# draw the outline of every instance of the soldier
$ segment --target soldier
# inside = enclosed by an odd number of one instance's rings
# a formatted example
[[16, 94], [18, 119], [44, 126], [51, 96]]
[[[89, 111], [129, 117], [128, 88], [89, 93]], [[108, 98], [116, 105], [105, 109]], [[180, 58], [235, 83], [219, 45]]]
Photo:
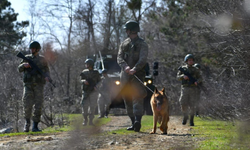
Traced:
[[[43, 95], [44, 87], [45, 83], [49, 81], [49, 77], [44, 78], [38, 71], [32, 71], [33, 68], [31, 68], [30, 64], [24, 60], [22, 60], [18, 67], [18, 71], [23, 73], [23, 82], [24, 88], [22, 100], [23, 102], [24, 115], [25, 121], [24, 132], [29, 132], [31, 115], [33, 121], [32, 132], [37, 132], [41, 131], [38, 127], [38, 123], [40, 122], [40, 118], [42, 113], [43, 103]], [[49, 69], [48, 64], [44, 57], [40, 55], [39, 56], [39, 51], [41, 48], [40, 44], [36, 41], [33, 41], [29, 46], [29, 48], [32, 54], [25, 55], [27, 56], [25, 57], [33, 61], [42, 71], [48, 75], [49, 75]], [[33, 117], [32, 115], [32, 109], [34, 107]]]
[[177, 79], [181, 81], [182, 81], [181, 90], [181, 95], [179, 100], [184, 117], [183, 118], [182, 124], [185, 125], [187, 121], [188, 117], [188, 113], [190, 110], [190, 126], [194, 126], [194, 115], [196, 103], [197, 93], [197, 88], [198, 84], [202, 81], [200, 73], [198, 69], [193, 66], [194, 62], [194, 56], [191, 54], [187, 54], [184, 59], [184, 61], [186, 64], [182, 66], [182, 67], [186, 73], [187, 71], [191, 76], [192, 77], [196, 79], [197, 80], [193, 83], [191, 83], [189, 77], [179, 70], [177, 74]]
[[[140, 30], [139, 24], [135, 21], [129, 21], [125, 23], [125, 27], [128, 38], [123, 41], [120, 46], [117, 58], [118, 63], [121, 68], [121, 86], [123, 87], [122, 91], [122, 95], [124, 100], [128, 115], [130, 118], [133, 126], [128, 127], [127, 130], [134, 130], [135, 132], [139, 132], [141, 127], [141, 121], [143, 114], [144, 98], [147, 94], [145, 87], [138, 81], [140, 80], [144, 83], [145, 75], [145, 66], [147, 61], [148, 51], [148, 46], [146, 42], [137, 35]], [[136, 78], [138, 76], [139, 80]]]
[[93, 125], [94, 114], [97, 102], [97, 98], [98, 94], [96, 90], [96, 85], [100, 80], [100, 76], [98, 71], [93, 69], [94, 63], [95, 62], [91, 59], [86, 59], [85, 63], [85, 67], [88, 69], [85, 69], [81, 72], [80, 77], [82, 85], [82, 99], [81, 103], [82, 107], [82, 112], [84, 119], [83, 125], [86, 126], [89, 119], [89, 125]]
[[108, 77], [107, 70], [105, 69], [103, 70], [102, 71], [102, 79], [100, 84], [99, 89], [98, 104], [99, 118], [103, 118], [105, 116], [107, 118], [108, 118], [109, 110], [111, 102], [110, 91], [111, 83], [112, 83], [110, 78]]

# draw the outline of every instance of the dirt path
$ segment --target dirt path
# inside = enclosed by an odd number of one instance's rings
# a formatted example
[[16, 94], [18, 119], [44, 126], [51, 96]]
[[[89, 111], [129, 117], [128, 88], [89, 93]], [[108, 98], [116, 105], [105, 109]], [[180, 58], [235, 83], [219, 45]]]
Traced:
[[[65, 150], [70, 149], [74, 150], [87, 149], [134, 149], [171, 149], [193, 149], [194, 145], [192, 136], [190, 133], [191, 127], [187, 125], [181, 125], [181, 117], [170, 117], [168, 135], [161, 135], [159, 129], [157, 129], [157, 134], [149, 134], [150, 130], [146, 132], [142, 132], [136, 133], [132, 131], [127, 131], [125, 130], [130, 124], [130, 119], [126, 116], [110, 116], [112, 120], [106, 125], [99, 128], [91, 128], [91, 130], [81, 130], [76, 127], [76, 131], [65, 133], [61, 133], [50, 135], [37, 135], [6, 137], [0, 137], [0, 149], [8, 149], [42, 150]], [[125, 132], [131, 132], [131, 134], [124, 136], [113, 133], [112, 135], [106, 135], [105, 136], [105, 132], [110, 131], [116, 130], [118, 129], [124, 129], [124, 133]], [[103, 135], [95, 136], [90, 136], [96, 133], [100, 133], [100, 132], [104, 133]]]

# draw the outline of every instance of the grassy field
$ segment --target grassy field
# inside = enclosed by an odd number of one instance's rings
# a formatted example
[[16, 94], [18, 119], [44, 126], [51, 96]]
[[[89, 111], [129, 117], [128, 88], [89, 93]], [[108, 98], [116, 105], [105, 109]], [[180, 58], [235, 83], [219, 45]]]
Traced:
[[[205, 118], [201, 119], [196, 117], [195, 120], [195, 125], [191, 131], [191, 134], [194, 134], [193, 139], [196, 144], [196, 146], [197, 150], [246, 150], [250, 149], [250, 143], [249, 145], [250, 135], [250, 126], [247, 130], [246, 126], [241, 123], [235, 123], [231, 122], [214, 120]], [[152, 116], [143, 116], [142, 123], [143, 125], [141, 131], [144, 132], [148, 131], [153, 128], [152, 127], [153, 121]], [[130, 134], [130, 132], [124, 132], [124, 128], [119, 130], [113, 131], [117, 134]]]
[[[250, 149], [250, 128], [249, 123], [220, 121], [216, 120], [195, 117], [195, 125], [192, 129], [190, 134], [193, 134], [193, 141], [195, 142], [197, 150], [236, 150], [245, 150]], [[0, 134], [0, 136], [8, 136], [38, 134], [48, 134], [58, 132], [65, 132], [73, 130], [76, 128], [91, 128], [91, 126], [82, 127], [82, 114], [74, 114], [72, 115], [65, 115], [65, 116], [69, 122], [68, 125], [61, 127], [56, 126], [49, 128], [44, 129], [43, 132], [37, 133], [31, 132], [27, 133], [19, 132], [21, 133]], [[141, 131], [144, 132], [148, 132], [152, 127], [153, 121], [152, 116], [144, 116], [142, 120], [143, 125]], [[94, 120], [96, 126], [100, 126], [109, 122], [111, 118], [105, 119], [97, 119], [97, 115]], [[120, 130], [116, 130], [109, 133], [104, 134], [110, 134], [114, 133], [123, 135], [127, 134], [131, 134], [133, 132], [124, 132], [124, 128]]]
[[195, 118], [195, 126], [194, 126], [192, 131], [195, 136], [194, 137], [194, 142], [198, 138], [203, 140], [199, 142], [197, 142], [197, 150], [229, 150], [233, 149], [234, 150], [245, 150], [250, 149], [250, 143], [249, 145], [250, 135], [250, 127], [246, 125], [242, 122], [232, 122], [222, 121], [207, 119]]
[[[74, 130], [76, 128], [90, 128], [93, 126], [89, 126], [83, 127], [82, 125], [83, 119], [82, 114], [66, 114], [65, 113], [64, 118], [66, 122], [65, 125], [61, 126], [55, 125], [57, 126], [49, 127], [47, 128], [42, 130], [42, 132], [28, 132], [28, 133], [20, 131], [22, 132], [13, 133], [1, 134], [0, 133], [0, 137], [3, 136], [10, 136], [27, 135], [32, 135], [49, 134], [59, 132], [66, 132]], [[100, 126], [104, 124], [106, 124], [112, 119], [108, 118], [104, 119], [100, 119], [96, 118], [99, 116], [95, 116], [95, 117], [94, 121], [96, 126]]]

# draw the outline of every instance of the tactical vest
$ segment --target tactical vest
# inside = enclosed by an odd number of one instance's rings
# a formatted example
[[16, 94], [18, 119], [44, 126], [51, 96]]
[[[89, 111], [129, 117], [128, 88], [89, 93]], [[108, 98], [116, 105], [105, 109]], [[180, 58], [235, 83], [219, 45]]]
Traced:
[[[192, 77], [196, 79], [198, 78], [197, 73], [198, 73], [196, 68], [194, 67], [192, 67], [182, 66], [183, 69], [191, 74]], [[182, 80], [182, 85], [185, 86], [195, 86], [195, 84], [191, 84], [190, 85], [189, 80]]]
[[85, 79], [86, 80], [88, 81], [89, 85], [87, 85], [83, 83], [82, 86], [82, 90], [85, 91], [93, 91], [95, 86], [96, 86], [96, 85], [100, 80], [100, 76], [98, 71], [96, 70], [90, 70], [86, 69], [82, 71], [80, 75], [81, 76], [81, 80]]
[[[23, 78], [23, 82], [26, 83], [30, 83], [45, 84], [46, 82], [46, 81], [42, 74], [41, 75], [38, 71], [31, 68], [26, 68], [24, 69]], [[39, 56], [39, 55], [34, 57], [30, 54], [25, 56], [27, 57], [25, 58], [27, 58], [33, 61], [38, 67], [39, 68], [45, 73], [49, 72], [48, 71], [48, 68], [47, 63], [44, 57], [43, 56]], [[23, 62], [25, 62], [24, 60]]]

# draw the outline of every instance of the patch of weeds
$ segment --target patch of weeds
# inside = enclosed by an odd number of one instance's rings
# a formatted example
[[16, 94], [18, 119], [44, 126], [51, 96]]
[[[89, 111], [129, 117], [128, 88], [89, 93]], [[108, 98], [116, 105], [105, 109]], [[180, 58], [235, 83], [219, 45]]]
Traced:
[[[249, 147], [249, 143], [248, 145], [245, 143], [241, 144], [236, 141], [239, 141], [239, 133], [237, 127], [238, 129], [239, 124], [237, 122], [236, 124], [228, 121], [208, 120], [207, 119], [195, 118], [195, 126], [194, 126], [192, 131], [195, 136], [193, 137], [202, 139], [203, 140], [198, 140], [197, 147], [198, 150], [217, 149], [229, 150], [230, 149], [245, 149]], [[242, 136], [243, 140], [247, 137]], [[248, 138], [249, 140], [249, 135]]]

